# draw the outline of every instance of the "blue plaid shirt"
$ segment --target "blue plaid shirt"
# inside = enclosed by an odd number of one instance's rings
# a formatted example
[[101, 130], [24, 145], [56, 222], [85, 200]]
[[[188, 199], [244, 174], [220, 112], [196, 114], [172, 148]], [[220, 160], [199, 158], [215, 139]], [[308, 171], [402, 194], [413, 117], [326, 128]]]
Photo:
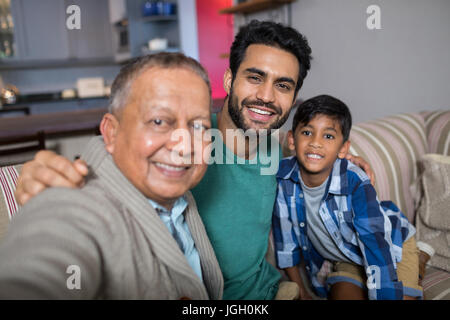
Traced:
[[[345, 256], [355, 264], [364, 266], [368, 278], [367, 283], [369, 299], [402, 299], [405, 293], [402, 283], [398, 281], [396, 270], [396, 263], [400, 261], [402, 256], [402, 243], [415, 234], [415, 229], [395, 205], [389, 201], [380, 202], [377, 197], [376, 192], [366, 174], [358, 167], [344, 159], [337, 159], [335, 163], [318, 213], [331, 237], [337, 246]], [[307, 224], [303, 193], [299, 179], [299, 167], [296, 157], [290, 157], [281, 160], [277, 176], [278, 185], [273, 217], [273, 230], [278, 268], [285, 268], [299, 265], [301, 253], [305, 261], [308, 275], [317, 294], [322, 297], [326, 297], [329, 289], [327, 284], [320, 276], [319, 272], [326, 260], [315, 250], [307, 236]], [[421, 296], [421, 293], [417, 293], [407, 295]]]

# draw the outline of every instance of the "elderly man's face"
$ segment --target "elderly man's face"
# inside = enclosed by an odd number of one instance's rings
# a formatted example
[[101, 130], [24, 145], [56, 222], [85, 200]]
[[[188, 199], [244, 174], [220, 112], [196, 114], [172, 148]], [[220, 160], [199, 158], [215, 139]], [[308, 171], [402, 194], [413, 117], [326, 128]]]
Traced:
[[[193, 161], [194, 154], [204, 151], [209, 142], [203, 139], [199, 139], [211, 125], [210, 114], [210, 98], [207, 86], [203, 79], [191, 70], [180, 68], [169, 69], [157, 67], [151, 67], [134, 80], [127, 103], [119, 118], [109, 115], [111, 119], [111, 130], [105, 129], [113, 135], [109, 144], [105, 137], [107, 149], [112, 155], [116, 164], [125, 176], [147, 197], [170, 209], [175, 200], [197, 184], [206, 172], [207, 164], [203, 162], [194, 165], [197, 161]], [[182, 129], [191, 139], [174, 137], [173, 134], [176, 129]], [[182, 164], [176, 159], [176, 155], [183, 155], [186, 164]]]

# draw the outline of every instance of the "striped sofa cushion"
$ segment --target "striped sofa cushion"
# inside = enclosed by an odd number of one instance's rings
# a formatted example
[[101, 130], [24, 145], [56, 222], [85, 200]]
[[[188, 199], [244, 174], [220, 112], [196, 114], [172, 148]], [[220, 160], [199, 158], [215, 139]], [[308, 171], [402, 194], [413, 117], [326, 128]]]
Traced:
[[423, 154], [427, 153], [428, 149], [424, 119], [419, 113], [411, 113], [392, 116], [377, 120], [361, 123], [353, 126], [350, 137], [351, 143], [350, 153], [360, 156], [369, 162], [375, 174], [376, 180], [376, 189], [380, 200], [391, 200], [398, 206], [411, 222], [414, 222], [414, 201], [410, 189], [410, 185], [416, 180], [418, 173], [417, 162]]
[[450, 273], [441, 270], [436, 268], [431, 267], [427, 267], [425, 274], [426, 274], [422, 284], [424, 291], [424, 299], [429, 300], [450, 300]]
[[15, 215], [19, 208], [14, 196], [14, 192], [16, 188], [17, 181], [20, 171], [22, 167], [20, 164], [15, 166], [0, 167], [0, 240], [6, 231], [8, 225], [11, 218]]
[[430, 153], [434, 153], [446, 155], [450, 155], [450, 110], [443, 111], [421, 112], [425, 120], [426, 129], [429, 148], [428, 151]]

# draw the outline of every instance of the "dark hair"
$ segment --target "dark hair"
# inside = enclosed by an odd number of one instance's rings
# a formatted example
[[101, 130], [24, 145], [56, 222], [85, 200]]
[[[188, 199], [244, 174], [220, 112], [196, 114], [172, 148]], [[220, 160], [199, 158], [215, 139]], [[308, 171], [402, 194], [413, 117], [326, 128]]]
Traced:
[[237, 73], [238, 68], [244, 59], [247, 47], [253, 44], [261, 44], [279, 48], [293, 54], [297, 59], [299, 63], [299, 74], [295, 91], [295, 95], [302, 85], [307, 73], [310, 68], [311, 50], [305, 37], [296, 30], [290, 27], [277, 23], [269, 21], [264, 21], [252, 20], [251, 22], [240, 29], [231, 47], [229, 61], [230, 69], [234, 79]]
[[342, 134], [344, 138], [344, 142], [348, 140], [352, 124], [352, 119], [351, 114], [346, 104], [338, 99], [328, 95], [319, 95], [305, 101], [299, 105], [294, 116], [292, 130], [294, 132], [299, 124], [308, 124], [316, 115], [326, 115], [339, 121]]
[[201, 77], [205, 82], [208, 88], [210, 100], [211, 100], [210, 104], [212, 105], [211, 94], [211, 87], [208, 75], [206, 71], [199, 62], [181, 53], [174, 53], [163, 52], [131, 59], [126, 65], [122, 67], [119, 73], [112, 84], [109, 102], [109, 113], [118, 114], [122, 108], [126, 105], [132, 82], [145, 70], [152, 67], [157, 67], [169, 69], [184, 68], [192, 71]]

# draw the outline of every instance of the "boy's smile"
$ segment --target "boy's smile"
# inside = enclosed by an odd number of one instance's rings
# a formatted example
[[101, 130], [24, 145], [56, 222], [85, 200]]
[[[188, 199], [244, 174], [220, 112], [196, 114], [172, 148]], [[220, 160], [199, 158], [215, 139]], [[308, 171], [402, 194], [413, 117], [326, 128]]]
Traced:
[[329, 175], [337, 158], [344, 158], [348, 151], [350, 145], [349, 141], [344, 142], [342, 131], [339, 122], [331, 117], [323, 114], [319, 114], [312, 119], [306, 124], [299, 124], [293, 134], [290, 130], [288, 136], [289, 148], [296, 151], [297, 159], [299, 163], [303, 181], [307, 185], [311, 187], [317, 186], [323, 183]]

